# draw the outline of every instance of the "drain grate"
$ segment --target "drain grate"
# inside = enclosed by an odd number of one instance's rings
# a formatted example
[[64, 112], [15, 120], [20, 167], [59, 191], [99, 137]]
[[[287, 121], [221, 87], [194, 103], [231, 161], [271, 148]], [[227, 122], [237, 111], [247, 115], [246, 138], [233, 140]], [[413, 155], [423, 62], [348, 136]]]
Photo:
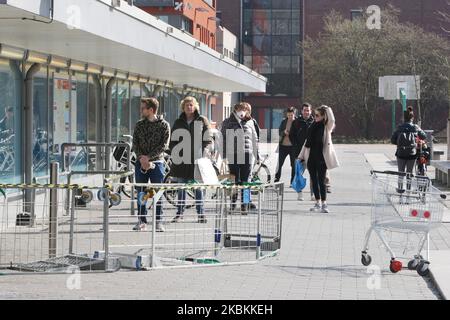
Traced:
[[83, 256], [69, 255], [65, 255], [67, 256], [53, 258], [46, 260], [22, 264], [11, 265], [10, 269], [15, 270], [29, 272], [59, 272], [68, 270], [71, 268], [77, 267], [81, 270], [99, 270], [104, 269], [104, 260], [98, 259], [94, 259], [87, 257]]

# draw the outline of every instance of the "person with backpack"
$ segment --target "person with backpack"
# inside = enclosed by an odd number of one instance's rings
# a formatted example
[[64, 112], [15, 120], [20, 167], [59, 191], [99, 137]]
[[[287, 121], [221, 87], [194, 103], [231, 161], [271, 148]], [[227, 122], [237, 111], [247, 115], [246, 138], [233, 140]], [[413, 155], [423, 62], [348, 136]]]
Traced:
[[[417, 157], [417, 137], [426, 140], [426, 133], [417, 125], [413, 123], [414, 119], [413, 107], [409, 106], [404, 113], [404, 123], [400, 125], [391, 137], [391, 143], [397, 145], [396, 153], [398, 170], [400, 172], [412, 173]], [[402, 189], [400, 182], [399, 183], [399, 189]]]

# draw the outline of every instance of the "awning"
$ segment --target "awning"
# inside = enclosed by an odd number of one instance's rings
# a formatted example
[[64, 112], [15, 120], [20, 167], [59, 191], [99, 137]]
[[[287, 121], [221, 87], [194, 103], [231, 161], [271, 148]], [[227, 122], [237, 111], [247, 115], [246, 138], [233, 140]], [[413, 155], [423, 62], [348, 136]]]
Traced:
[[[110, 0], [54, 0], [54, 14], [51, 22], [50, 15], [51, 0], [0, 0], [0, 43], [2, 44], [76, 60], [122, 71], [171, 82], [178, 87], [189, 86], [219, 92], [229, 91], [234, 92], [266, 92], [266, 78], [211, 49], [185, 33], [168, 25], [136, 7], [129, 6], [125, 1], [121, 1], [121, 6], [113, 8]], [[49, 23], [23, 20], [24, 17], [31, 19], [35, 18]]]

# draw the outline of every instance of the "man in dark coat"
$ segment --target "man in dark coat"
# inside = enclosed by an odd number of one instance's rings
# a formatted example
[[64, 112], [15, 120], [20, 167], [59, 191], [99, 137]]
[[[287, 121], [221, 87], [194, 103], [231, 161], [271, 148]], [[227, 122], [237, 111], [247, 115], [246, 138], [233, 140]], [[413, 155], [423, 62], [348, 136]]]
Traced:
[[[171, 155], [172, 163], [169, 175], [173, 178], [172, 182], [181, 183], [187, 183], [194, 180], [195, 164], [196, 160], [203, 157], [207, 148], [212, 142], [209, 132], [210, 128], [210, 124], [207, 118], [199, 114], [199, 105], [197, 101], [194, 97], [186, 97], [181, 103], [182, 112], [179, 118], [175, 122], [172, 128], [171, 137], [169, 148]], [[204, 215], [203, 202], [203, 192], [199, 189], [195, 189], [196, 208], [198, 215], [198, 223], [206, 223], [207, 221]], [[172, 222], [178, 222], [182, 220], [185, 207], [186, 193], [185, 189], [178, 192], [178, 198], [177, 213]]]
[[[312, 106], [308, 103], [303, 103], [301, 110], [301, 115], [293, 122], [291, 131], [290, 132], [290, 138], [292, 142], [295, 149], [294, 153], [296, 158], [297, 158], [306, 140], [308, 134], [308, 130], [310, 126], [314, 123], [314, 118], [312, 114]], [[302, 192], [298, 192], [298, 200], [302, 201], [304, 200]], [[311, 189], [311, 200], [313, 198]]]

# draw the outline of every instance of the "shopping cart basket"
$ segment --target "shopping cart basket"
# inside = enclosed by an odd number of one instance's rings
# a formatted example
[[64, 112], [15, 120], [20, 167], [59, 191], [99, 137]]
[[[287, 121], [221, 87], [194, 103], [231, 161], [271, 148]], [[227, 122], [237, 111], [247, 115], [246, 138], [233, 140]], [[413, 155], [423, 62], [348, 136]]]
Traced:
[[[441, 225], [444, 206], [442, 200], [447, 196], [431, 185], [430, 179], [425, 176], [417, 176], [400, 172], [388, 171], [372, 171], [373, 204], [372, 208], [371, 227], [367, 232], [363, 248], [361, 261], [363, 265], [367, 266], [371, 264], [372, 259], [368, 252], [368, 246], [372, 231], [376, 233], [391, 256], [390, 267], [391, 272], [396, 273], [402, 269], [402, 263], [393, 251], [392, 244], [386, 236], [386, 231], [394, 233], [410, 233], [418, 235], [417, 252], [408, 263], [408, 269], [415, 270], [422, 276], [428, 275], [430, 262], [420, 255], [426, 243], [429, 239], [429, 234], [431, 230]], [[405, 247], [412, 243], [405, 243]]]

